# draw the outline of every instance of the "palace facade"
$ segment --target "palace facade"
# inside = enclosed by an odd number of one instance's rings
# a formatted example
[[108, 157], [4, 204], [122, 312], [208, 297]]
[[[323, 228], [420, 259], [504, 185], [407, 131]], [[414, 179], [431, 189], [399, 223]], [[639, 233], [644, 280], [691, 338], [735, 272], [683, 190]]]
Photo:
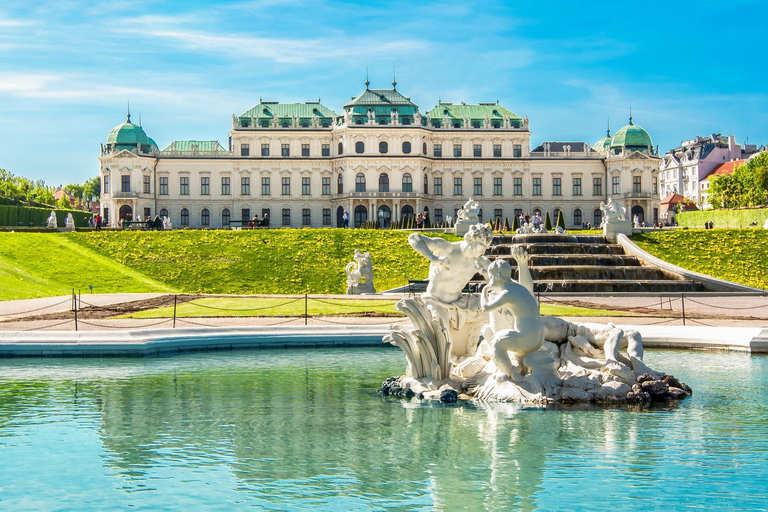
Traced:
[[262, 100], [253, 108], [233, 118], [227, 148], [216, 141], [173, 141], [162, 150], [130, 117], [111, 131], [98, 159], [102, 183], [101, 210], [108, 224], [116, 227], [121, 219], [169, 216], [175, 227], [206, 228], [225, 227], [268, 214], [271, 227], [341, 227], [343, 211], [349, 211], [350, 227], [374, 220], [382, 226], [426, 210], [434, 223], [453, 218], [470, 196], [480, 203], [482, 220], [508, 219], [525, 212], [551, 213], [553, 223], [561, 210], [569, 228], [600, 224], [600, 203], [611, 197], [647, 223], [658, 221], [659, 203], [658, 178], [659, 158], [648, 133], [631, 122], [593, 145], [583, 142], [544, 142], [531, 150], [529, 121], [496, 103], [458, 104], [439, 101], [426, 113], [396, 89], [370, 89], [367, 80], [365, 90], [345, 104], [340, 115], [317, 101], [289, 104]]

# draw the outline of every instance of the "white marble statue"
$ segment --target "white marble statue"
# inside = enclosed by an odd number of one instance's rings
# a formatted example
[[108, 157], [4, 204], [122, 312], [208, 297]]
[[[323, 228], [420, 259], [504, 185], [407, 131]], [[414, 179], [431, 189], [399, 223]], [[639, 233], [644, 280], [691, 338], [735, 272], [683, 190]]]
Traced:
[[479, 220], [480, 210], [481, 209], [479, 203], [471, 198], [465, 203], [464, 207], [458, 210], [456, 219], [455, 232], [457, 236], [464, 236], [469, 231], [470, 227], [480, 222]]
[[57, 219], [56, 215], [54, 211], [51, 211], [49, 216], [47, 220], [47, 227], [50, 228], [57, 228]]
[[173, 225], [171, 221], [170, 216], [165, 216], [162, 221], [163, 225], [163, 230], [171, 230], [173, 229]]
[[66, 218], [65, 221], [65, 226], [67, 230], [74, 230], [75, 228], [75, 224], [74, 219], [72, 213], [68, 213]]
[[631, 235], [633, 228], [631, 221], [626, 216], [626, 208], [620, 205], [610, 197], [606, 204], [601, 202], [600, 206], [602, 213], [601, 227], [606, 240], [611, 243], [616, 243], [617, 235], [620, 234]]
[[354, 261], [348, 263], [345, 268], [345, 272], [347, 276], [347, 294], [351, 294], [376, 293], [373, 282], [373, 272], [370, 253], [362, 253], [357, 249], [355, 249], [354, 256]]

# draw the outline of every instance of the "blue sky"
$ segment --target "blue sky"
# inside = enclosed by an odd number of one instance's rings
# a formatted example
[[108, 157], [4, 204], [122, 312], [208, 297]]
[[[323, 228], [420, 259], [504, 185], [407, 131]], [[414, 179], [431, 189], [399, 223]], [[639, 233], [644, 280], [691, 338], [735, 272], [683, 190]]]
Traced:
[[444, 0], [437, 2], [352, 2], [265, 0], [227, 2], [88, 0], [0, 1], [0, 168], [54, 185], [83, 181], [97, 174], [99, 145], [125, 117], [126, 103], [130, 99], [133, 122], [139, 122], [162, 149], [174, 139], [218, 140], [226, 146], [232, 114], [240, 114], [264, 99], [293, 102], [319, 99], [338, 113], [345, 102], [363, 90], [367, 65], [372, 88], [390, 88], [394, 66], [399, 90], [414, 100], [424, 113], [439, 100], [472, 103], [496, 100], [517, 114], [530, 116], [533, 146], [545, 140], [575, 140], [593, 143], [604, 135], [608, 118], [613, 131], [626, 124], [631, 103], [635, 123], [647, 129], [663, 152], [679, 144], [681, 140], [716, 132], [735, 135], [738, 142], [768, 144], [768, 82], [763, 58], [768, 39], [765, 23], [768, 7], [765, 1], [700, 2], [477, 2]]

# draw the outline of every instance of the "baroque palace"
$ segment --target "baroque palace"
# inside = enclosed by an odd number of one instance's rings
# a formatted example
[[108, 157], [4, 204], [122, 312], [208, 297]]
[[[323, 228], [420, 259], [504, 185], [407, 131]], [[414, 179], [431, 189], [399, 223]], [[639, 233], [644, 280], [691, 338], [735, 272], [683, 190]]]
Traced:
[[629, 118], [629, 124], [591, 145], [584, 142], [544, 142], [531, 150], [529, 121], [496, 103], [456, 104], [440, 101], [426, 113], [396, 89], [370, 89], [368, 80], [364, 91], [349, 101], [339, 115], [317, 101], [291, 104], [260, 100], [259, 104], [233, 119], [227, 149], [216, 141], [173, 141], [162, 151], [140, 126], [128, 119], [111, 131], [99, 157], [102, 184], [101, 213], [109, 225], [118, 226], [119, 220], [168, 216], [176, 227], [206, 228], [224, 227], [268, 214], [271, 227], [341, 227], [343, 212], [349, 212], [350, 226], [359, 227], [363, 222], [376, 220], [381, 226], [427, 210], [433, 223], [452, 219], [470, 196], [480, 203], [482, 220], [510, 219], [521, 213], [549, 212], [553, 223], [561, 210], [569, 228], [600, 224], [600, 203], [610, 197], [626, 206], [627, 214], [650, 223], [659, 220], [658, 168], [660, 159], [648, 133]]

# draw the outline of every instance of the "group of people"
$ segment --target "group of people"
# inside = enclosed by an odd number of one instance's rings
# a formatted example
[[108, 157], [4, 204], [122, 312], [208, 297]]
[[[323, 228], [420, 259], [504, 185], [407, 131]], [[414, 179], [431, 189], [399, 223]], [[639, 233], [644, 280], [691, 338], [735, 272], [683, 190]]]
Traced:
[[520, 226], [524, 226], [527, 224], [531, 224], [534, 229], [538, 230], [542, 225], [543, 221], [539, 212], [535, 211], [533, 216], [530, 216], [528, 212], [526, 212], [523, 214], [521, 213], [519, 217]]
[[265, 212], [261, 220], [259, 220], [258, 214], [254, 214], [253, 218], [248, 222], [248, 227], [253, 228], [260, 228], [269, 226], [269, 216]]

